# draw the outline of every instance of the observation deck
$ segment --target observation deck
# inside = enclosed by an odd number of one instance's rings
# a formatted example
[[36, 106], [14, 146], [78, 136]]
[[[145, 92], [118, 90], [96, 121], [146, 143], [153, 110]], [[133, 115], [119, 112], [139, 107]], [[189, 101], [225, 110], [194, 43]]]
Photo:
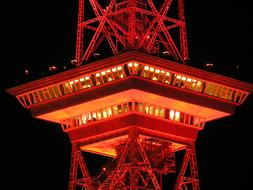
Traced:
[[251, 84], [177, 63], [167, 60], [142, 53], [133, 51], [124, 53], [113, 57], [97, 61], [74, 69], [8, 89], [7, 91], [16, 97], [23, 106], [31, 111], [33, 117], [61, 124], [63, 130], [68, 133], [72, 142], [77, 142], [82, 144], [81, 149], [88, 151], [106, 155], [115, 156], [115, 151], [113, 147], [123, 139], [127, 138], [127, 131], [129, 127], [133, 127], [138, 128], [141, 137], [145, 138], [154, 137], [166, 140], [173, 140], [175, 149], [180, 148], [180, 144], [186, 144], [191, 141], [195, 141], [198, 131], [203, 129], [205, 122], [232, 115], [236, 106], [242, 104], [253, 88]]

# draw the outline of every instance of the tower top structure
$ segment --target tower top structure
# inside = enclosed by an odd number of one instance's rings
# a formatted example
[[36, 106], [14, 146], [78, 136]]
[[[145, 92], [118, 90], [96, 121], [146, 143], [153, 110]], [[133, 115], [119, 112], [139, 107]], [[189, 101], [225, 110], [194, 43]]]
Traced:
[[[62, 130], [67, 133], [72, 144], [72, 148], [69, 179], [69, 190], [83, 189], [88, 190], [150, 189], [163, 190], [163, 175], [175, 174], [174, 190], [190, 189], [195, 190], [200, 190], [195, 149], [194, 145], [199, 131], [203, 130], [205, 123], [234, 114], [235, 108], [243, 103], [248, 96], [253, 90], [253, 85], [240, 81], [177, 63], [186, 63], [188, 59], [188, 53], [183, 0], [166, 0], [162, 1], [148, 0], [79, 0], [76, 52], [76, 56], [72, 63], [77, 66], [85, 62], [92, 61], [92, 56], [104, 53], [106, 56], [115, 55], [74, 69], [8, 89], [7, 91], [18, 99], [21, 104], [31, 112], [32, 116], [36, 118], [61, 124]], [[87, 167], [81, 151], [112, 157], [112, 162], [104, 166], [98, 175], [91, 175]], [[183, 159], [177, 159], [179, 152], [184, 152]], [[168, 56], [171, 60], [159, 58], [162, 54]], [[177, 171], [175, 167], [181, 161], [181, 168]]]
[[91, 60], [92, 55], [96, 55], [100, 53], [104, 53], [107, 55], [116, 55], [123, 52], [135, 50], [145, 52], [154, 55], [165, 55], [178, 62], [185, 63], [189, 60], [185, 21], [184, 6], [183, 0], [166, 0], [162, 1], [146, 0], [109, 0], [105, 1], [95, 0], [83, 1], [85, 0], [79, 0], [79, 4], [77, 28], [76, 49], [75, 59], [71, 63], [77, 66], [80, 65], [84, 62]]

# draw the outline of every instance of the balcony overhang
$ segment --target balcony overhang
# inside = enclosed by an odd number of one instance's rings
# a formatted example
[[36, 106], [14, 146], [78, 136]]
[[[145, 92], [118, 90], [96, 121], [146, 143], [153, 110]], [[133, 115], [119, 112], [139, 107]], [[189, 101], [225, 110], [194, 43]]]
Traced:
[[92, 111], [110, 105], [115, 105], [119, 103], [135, 99], [151, 103], [152, 104], [177, 110], [187, 113], [195, 115], [196, 113], [200, 116], [206, 118], [207, 121], [225, 117], [234, 113], [235, 105], [227, 101], [224, 101], [217, 98], [211, 98], [195, 92], [190, 92], [186, 90], [177, 88], [142, 78], [132, 76], [127, 78], [119, 80], [90, 89], [89, 89], [84, 92], [77, 92], [56, 100], [51, 101], [32, 106], [30, 109], [34, 117], [50, 121], [59, 123], [62, 119], [72, 117], [83, 113], [86, 111]]

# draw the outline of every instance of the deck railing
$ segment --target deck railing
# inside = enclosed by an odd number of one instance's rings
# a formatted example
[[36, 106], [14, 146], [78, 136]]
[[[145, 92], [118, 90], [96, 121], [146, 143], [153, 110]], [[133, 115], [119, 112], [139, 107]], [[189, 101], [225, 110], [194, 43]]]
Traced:
[[90, 73], [86, 75], [74, 78], [73, 79], [49, 86], [25, 93], [17, 96], [18, 99], [24, 107], [27, 107], [54, 99], [91, 88], [101, 85], [133, 75], [148, 79], [187, 90], [194, 91], [198, 93], [223, 99], [239, 104], [241, 104], [245, 99], [248, 93], [241, 90], [211, 82], [190, 76], [183, 74], [174, 72], [160, 68], [145, 64], [135, 62], [131, 62], [125, 64], [119, 65], [101, 70], [94, 73]]
[[155, 117], [158, 118], [171, 121], [173, 122], [180, 123], [184, 125], [194, 127], [200, 129], [204, 127], [205, 122], [205, 118], [199, 116], [181, 112], [174, 109], [171, 109], [139, 101], [135, 100], [124, 102], [123, 103], [102, 108], [97, 110], [86, 112], [82, 114], [69, 118], [61, 120], [62, 129], [66, 131], [73, 128], [83, 126], [95, 122], [118, 116], [132, 112], [134, 112]]

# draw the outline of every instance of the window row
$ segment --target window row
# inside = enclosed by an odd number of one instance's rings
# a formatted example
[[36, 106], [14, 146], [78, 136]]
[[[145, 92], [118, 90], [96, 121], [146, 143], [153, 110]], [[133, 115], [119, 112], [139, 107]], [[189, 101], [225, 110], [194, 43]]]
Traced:
[[27, 107], [31, 105], [43, 102], [62, 96], [70, 94], [74, 92], [80, 91], [84, 89], [91, 88], [92, 86], [96, 86], [115, 80], [122, 78], [126, 76], [122, 66], [119, 66], [105, 70], [92, 74], [73, 79], [69, 81], [58, 84], [57, 84], [34, 91], [24, 94], [20, 95], [17, 97], [18, 99], [24, 107]]
[[247, 93], [239, 90], [216, 84], [177, 73], [174, 73], [170, 71], [148, 65], [140, 64], [135, 62], [131, 62], [124, 65], [115, 66], [115, 67], [102, 70], [98, 72], [94, 73], [67, 81], [62, 83], [57, 84], [30, 92], [17, 96], [18, 100], [21, 102], [24, 107], [43, 102], [78, 91], [96, 86], [126, 77], [127, 76], [134, 75], [153, 80], [158, 82], [163, 83], [177, 87], [186, 89], [227, 100], [237, 103], [242, 103], [246, 97]]
[[152, 80], [163, 83], [178, 87], [195, 91], [204, 94], [217, 97], [219, 98], [228, 100], [237, 103], [242, 103], [246, 97], [247, 93], [236, 89], [231, 88], [221, 85], [198, 79], [188, 76], [176, 73], [171, 72], [163, 69], [152, 67], [154, 66], [145, 65], [133, 62], [127, 64], [127, 65], [130, 75], [135, 75]]
[[205, 118], [188, 114], [171, 109], [163, 108], [162, 107], [142, 102], [132, 101], [131, 102], [127, 102], [120, 104], [106, 107], [98, 110], [85, 113], [80, 115], [65, 119], [61, 121], [61, 124], [64, 130], [75, 127], [85, 125], [85, 124], [105, 119], [109, 118], [113, 116], [116, 116], [133, 111], [135, 111], [141, 113], [150, 115], [174, 122], [183, 123], [181, 124], [188, 125], [199, 128], [203, 128], [205, 123]]

